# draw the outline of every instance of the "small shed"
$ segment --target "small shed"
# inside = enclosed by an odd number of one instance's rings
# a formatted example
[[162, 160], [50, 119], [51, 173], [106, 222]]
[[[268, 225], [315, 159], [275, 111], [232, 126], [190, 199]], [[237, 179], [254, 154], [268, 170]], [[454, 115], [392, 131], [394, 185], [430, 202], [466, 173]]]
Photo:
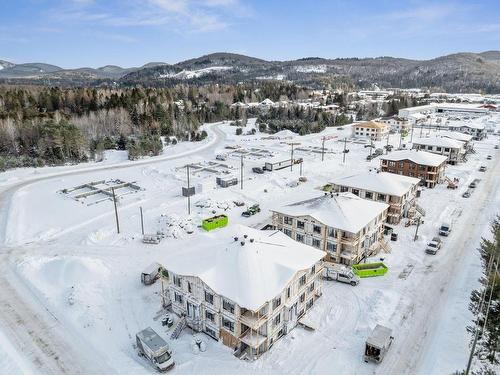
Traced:
[[150, 285], [154, 283], [157, 279], [159, 277], [160, 271], [162, 267], [159, 263], [154, 262], [145, 269], [141, 274], [141, 282], [145, 285]]
[[233, 176], [219, 176], [221, 177], [216, 177], [216, 184], [221, 187], [225, 188], [230, 186], [237, 185], [238, 183], [238, 178], [237, 178]]

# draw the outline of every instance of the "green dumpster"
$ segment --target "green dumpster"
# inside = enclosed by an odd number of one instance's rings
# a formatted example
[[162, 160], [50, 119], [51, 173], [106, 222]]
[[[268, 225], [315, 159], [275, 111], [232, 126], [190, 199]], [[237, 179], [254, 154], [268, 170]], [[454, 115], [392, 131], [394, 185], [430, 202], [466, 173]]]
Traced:
[[218, 215], [213, 217], [205, 219], [202, 222], [202, 226], [206, 231], [210, 231], [219, 228], [225, 227], [228, 223], [228, 217], [225, 215]]
[[380, 276], [383, 276], [388, 271], [388, 267], [384, 263], [380, 262], [374, 263], [366, 263], [353, 265], [352, 268], [353, 272], [361, 278]]

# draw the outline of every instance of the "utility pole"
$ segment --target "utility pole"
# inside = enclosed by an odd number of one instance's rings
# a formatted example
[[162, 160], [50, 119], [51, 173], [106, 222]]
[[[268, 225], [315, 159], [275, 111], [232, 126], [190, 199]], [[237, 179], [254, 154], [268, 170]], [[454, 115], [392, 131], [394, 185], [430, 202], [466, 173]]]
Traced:
[[188, 211], [188, 215], [190, 215], [191, 211], [190, 204], [190, 174], [189, 165], [186, 166], [187, 170], [187, 188], [188, 192], [187, 193]]
[[400, 136], [399, 149], [401, 149], [402, 141], [402, 128], [400, 131]]
[[344, 138], [344, 143], [343, 158], [343, 164], [345, 164], [346, 154], [349, 151], [346, 148], [347, 138]]
[[241, 190], [243, 190], [243, 165], [244, 167], [243, 160], [243, 155], [241, 155], [241, 161], [240, 172], [241, 186]]
[[387, 136], [386, 151], [386, 155], [388, 154], [389, 142], [389, 132]]
[[303, 160], [300, 164], [300, 176], [302, 176], [302, 172]]
[[413, 140], [414, 125], [415, 125], [417, 124], [413, 124], [412, 127], [411, 133], [411, 137], [410, 142], [414, 141]]
[[141, 227], [142, 235], [144, 235], [144, 227], [143, 214], [143, 210], [141, 205], [140, 207], [140, 213], [141, 223]]
[[414, 237], [414, 241], [416, 241], [418, 237], [418, 232], [421, 221], [421, 217], [419, 216], [418, 218], [417, 225]]
[[294, 144], [292, 141], [291, 146], [291, 171], [293, 171], [293, 166], [294, 162], [293, 157], [293, 148]]
[[117, 230], [118, 235], [120, 232], [119, 219], [118, 215], [116, 199], [115, 190], [116, 189], [112, 188], [113, 199], [114, 205], [115, 215]]

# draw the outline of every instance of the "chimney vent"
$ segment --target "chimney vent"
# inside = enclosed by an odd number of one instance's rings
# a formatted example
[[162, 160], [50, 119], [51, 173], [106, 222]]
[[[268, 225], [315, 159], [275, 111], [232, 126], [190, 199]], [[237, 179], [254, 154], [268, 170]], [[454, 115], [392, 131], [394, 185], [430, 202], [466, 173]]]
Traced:
[[241, 241], [240, 243], [242, 247], [243, 246], [245, 245], [245, 241]]
[[254, 241], [253, 237], [252, 239], [251, 237], [250, 242], [253, 243]]
[[244, 236], [245, 240], [248, 236], [249, 235], [245, 234]]
[[238, 237], [234, 237], [234, 240], [235, 242], [238, 241]]

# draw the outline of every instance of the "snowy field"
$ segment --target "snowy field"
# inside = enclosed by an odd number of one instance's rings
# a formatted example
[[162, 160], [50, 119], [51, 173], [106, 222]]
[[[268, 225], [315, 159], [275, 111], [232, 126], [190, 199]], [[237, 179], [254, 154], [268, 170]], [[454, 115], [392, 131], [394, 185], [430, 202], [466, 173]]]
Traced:
[[[344, 138], [352, 136], [350, 127], [330, 128], [319, 134], [300, 136], [287, 132], [235, 136], [235, 128], [226, 123], [204, 125], [210, 137], [199, 143], [183, 143], [167, 148], [161, 156], [134, 162], [126, 161], [123, 154], [107, 154], [104, 162], [54, 168], [13, 170], [0, 174], [0, 247], [2, 274], [0, 278], [0, 301], [13, 307], [0, 308], [6, 319], [0, 319], [0, 373], [48, 373], [55, 369], [77, 373], [155, 373], [148, 363], [138, 357], [133, 346], [136, 332], [150, 325], [166, 340], [170, 335], [160, 323], [161, 312], [160, 283], [147, 287], [140, 283], [140, 272], [152, 262], [161, 260], [168, 268], [168, 257], [181, 254], [186, 247], [195, 246], [201, 232], [200, 219], [224, 212], [230, 221], [260, 228], [270, 221], [269, 209], [275, 205], [321, 195], [320, 188], [334, 176], [379, 167], [379, 158], [366, 162], [369, 149], [362, 144], [347, 142], [348, 153], [343, 163]], [[413, 240], [416, 226], [397, 225], [398, 241], [390, 243], [391, 253], [381, 253], [375, 259], [383, 258], [390, 270], [385, 277], [362, 280], [357, 287], [325, 281], [322, 295], [309, 314], [319, 327], [312, 333], [297, 327], [256, 362], [239, 361], [227, 347], [202, 335], [209, 347], [205, 353], [193, 354], [190, 347], [192, 333], [186, 328], [178, 340], [169, 340], [176, 364], [173, 374], [204, 373], [321, 374], [334, 372], [340, 374], [447, 374], [465, 367], [469, 340], [465, 328], [473, 318], [467, 309], [470, 292], [476, 287], [481, 270], [477, 248], [481, 236], [488, 235], [488, 225], [500, 206], [499, 152], [494, 147], [500, 140], [491, 134], [487, 139], [475, 143], [475, 151], [464, 164], [447, 167], [446, 175], [460, 179], [459, 189], [449, 191], [444, 183], [433, 189], [423, 189], [419, 203], [427, 212], [417, 242]], [[60, 190], [94, 181], [114, 179], [136, 182], [143, 190], [122, 197], [118, 203], [121, 234], [117, 234], [112, 200], [88, 205], [61, 195]], [[186, 164], [215, 162], [216, 154], [227, 154], [226, 169], [239, 178], [241, 158], [238, 153], [224, 147], [237, 144], [248, 152], [243, 161], [244, 184], [224, 189], [216, 187], [214, 172], [191, 173], [191, 184], [203, 189], [192, 198], [191, 216], [187, 214], [187, 200], [181, 196], [181, 187], [186, 185]], [[394, 345], [381, 365], [367, 364], [362, 361], [364, 341], [377, 322], [394, 328]], [[279, 171], [254, 174], [251, 167], [262, 166], [266, 159], [250, 149], [266, 150], [276, 158], [290, 158], [291, 142], [298, 143], [293, 156], [304, 158], [301, 175], [299, 165]], [[455, 227], [436, 256], [425, 255], [424, 248], [443, 221], [452, 221]], [[140, 206], [144, 211], [145, 233], [154, 233], [169, 221], [175, 227], [159, 245], [146, 245], [141, 242]], [[249, 218], [240, 216], [245, 207], [235, 206], [234, 201], [242, 201], [248, 206], [259, 202], [262, 212]], [[482, 179], [469, 199], [461, 198], [468, 185], [475, 178]], [[324, 162], [317, 150], [324, 136], [328, 137]], [[393, 134], [388, 141], [396, 148], [400, 145], [399, 134]], [[500, 118], [491, 116], [488, 120], [500, 128]], [[190, 222], [195, 232], [190, 234], [182, 227]], [[24, 346], [28, 342], [42, 340], [43, 345]], [[253, 118], [244, 133], [256, 127]], [[477, 171], [482, 164], [488, 167], [485, 173]], [[28, 338], [19, 333], [20, 329], [31, 333]], [[300, 175], [307, 177], [307, 182], [298, 182]], [[375, 144], [382, 148], [386, 140]], [[38, 324], [30, 323], [34, 315]]]

